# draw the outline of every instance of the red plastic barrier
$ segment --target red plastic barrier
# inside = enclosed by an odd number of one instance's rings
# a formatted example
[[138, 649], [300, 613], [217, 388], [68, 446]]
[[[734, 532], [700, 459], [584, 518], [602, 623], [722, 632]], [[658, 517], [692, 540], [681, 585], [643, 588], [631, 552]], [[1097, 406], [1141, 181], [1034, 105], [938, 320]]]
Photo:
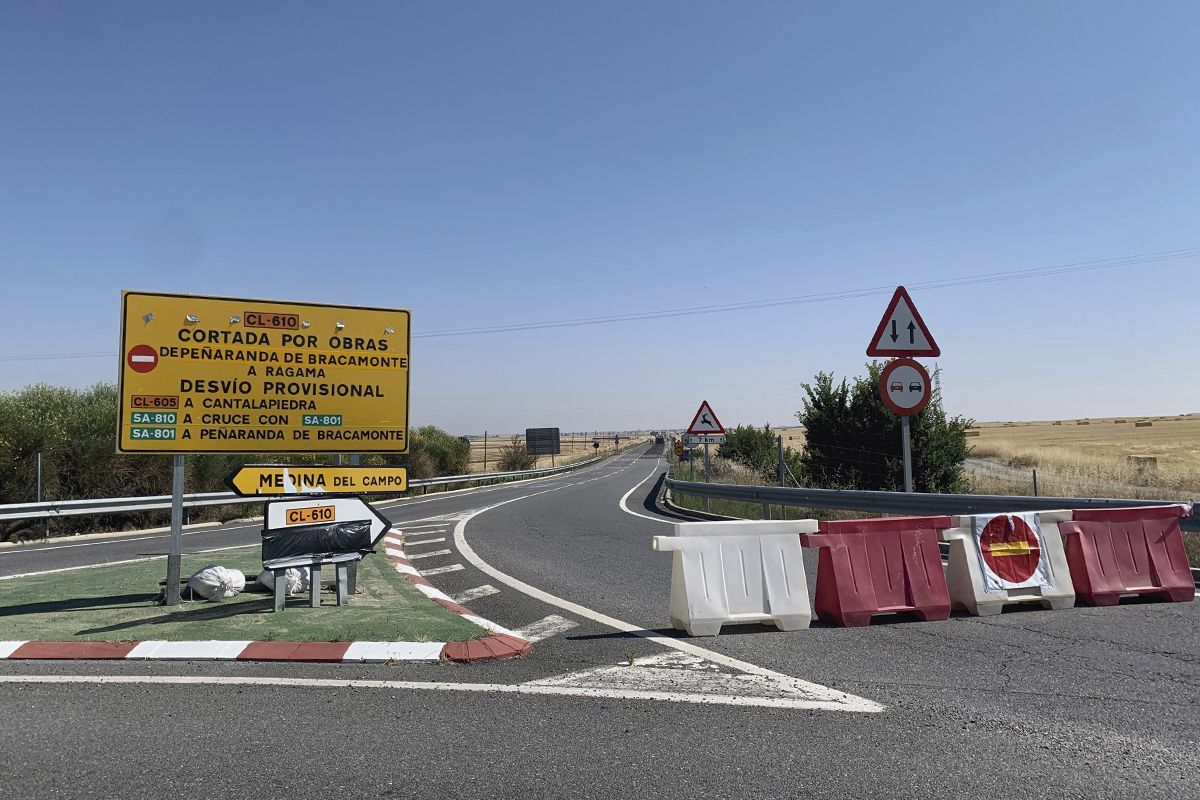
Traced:
[[1066, 554], [1077, 598], [1090, 605], [1116, 605], [1122, 594], [1155, 595], [1164, 600], [1187, 602], [1194, 599], [1195, 587], [1184, 548], [1179, 520], [1192, 514], [1190, 506], [1173, 505], [1147, 507], [1073, 511], [1073, 521], [1060, 523], [1060, 530], [1064, 537]]
[[820, 534], [801, 535], [802, 546], [820, 548], [814, 611], [822, 619], [831, 619], [844, 626], [866, 626], [874, 615], [895, 612], [913, 612], [926, 621], [947, 619], [950, 612], [950, 601], [939, 549], [939, 531], [952, 527], [950, 516], [935, 516], [820, 522]]

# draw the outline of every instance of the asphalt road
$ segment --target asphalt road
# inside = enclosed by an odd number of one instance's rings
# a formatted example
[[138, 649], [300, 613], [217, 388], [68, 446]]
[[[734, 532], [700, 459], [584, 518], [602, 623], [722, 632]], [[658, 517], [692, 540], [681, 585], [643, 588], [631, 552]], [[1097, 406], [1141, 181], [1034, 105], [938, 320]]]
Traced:
[[[2, 684], [0, 794], [15, 797], [110, 797], [140, 794], [421, 797], [979, 797], [1179, 798], [1200, 796], [1200, 713], [1196, 710], [1200, 657], [1196, 604], [1135, 603], [1114, 608], [1014, 611], [987, 620], [957, 615], [945, 622], [895, 621], [855, 630], [824, 626], [786, 634], [760, 625], [729, 628], [719, 638], [681, 639], [665, 629], [671, 558], [650, 550], [650, 536], [669, 530], [669, 519], [652, 506], [663, 463], [638, 449], [598, 466], [541, 481], [495, 487], [391, 507], [387, 514], [412, 531], [409, 555], [449, 548], [450, 553], [420, 560], [421, 569], [441, 570], [429, 579], [451, 595], [489, 588], [467, 605], [501, 625], [547, 635], [522, 659], [467, 665], [400, 666], [78, 662], [0, 662], [0, 678], [30, 675], [78, 682]], [[149, 539], [21, 555], [0, 554], [0, 571], [31, 571], [164, 549]], [[191, 550], [257, 541], [255, 527], [198, 532], [187, 539]]]

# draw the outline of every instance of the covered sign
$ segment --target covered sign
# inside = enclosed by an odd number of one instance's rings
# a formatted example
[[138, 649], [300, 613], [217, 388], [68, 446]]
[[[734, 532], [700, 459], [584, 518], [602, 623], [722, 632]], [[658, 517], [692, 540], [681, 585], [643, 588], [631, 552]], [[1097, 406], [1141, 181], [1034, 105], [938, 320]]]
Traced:
[[1053, 581], [1044, 553], [1045, 548], [1038, 513], [975, 515], [972, 521], [972, 532], [981, 564], [985, 591], [998, 592], [1010, 589], [1037, 586], [1051, 587]]

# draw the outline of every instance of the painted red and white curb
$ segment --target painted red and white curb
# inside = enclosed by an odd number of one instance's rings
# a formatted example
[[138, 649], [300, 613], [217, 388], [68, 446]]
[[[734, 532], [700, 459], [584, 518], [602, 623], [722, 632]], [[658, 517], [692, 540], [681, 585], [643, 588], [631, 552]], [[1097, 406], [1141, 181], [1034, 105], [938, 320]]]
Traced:
[[483, 638], [459, 642], [374, 642], [200, 641], [53, 642], [43, 641], [0, 641], [0, 659], [49, 660], [158, 660], [367, 663], [426, 663], [444, 660], [463, 662], [505, 658], [523, 654], [531, 650], [531, 643], [512, 632], [475, 614], [432, 586], [411, 564], [404, 553], [402, 532], [392, 528], [382, 539], [386, 557], [396, 570], [428, 598], [493, 634]]

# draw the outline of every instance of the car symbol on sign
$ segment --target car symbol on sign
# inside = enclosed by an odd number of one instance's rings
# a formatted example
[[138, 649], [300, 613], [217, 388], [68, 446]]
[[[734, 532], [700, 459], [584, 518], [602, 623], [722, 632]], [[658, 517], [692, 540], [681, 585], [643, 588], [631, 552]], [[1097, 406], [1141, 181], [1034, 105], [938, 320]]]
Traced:
[[917, 382], [911, 382], [909, 385], [909, 390], [912, 391], [918, 392], [922, 391], [922, 387], [921, 383]]
[[903, 383], [895, 381], [890, 384], [889, 391], [903, 391]]

